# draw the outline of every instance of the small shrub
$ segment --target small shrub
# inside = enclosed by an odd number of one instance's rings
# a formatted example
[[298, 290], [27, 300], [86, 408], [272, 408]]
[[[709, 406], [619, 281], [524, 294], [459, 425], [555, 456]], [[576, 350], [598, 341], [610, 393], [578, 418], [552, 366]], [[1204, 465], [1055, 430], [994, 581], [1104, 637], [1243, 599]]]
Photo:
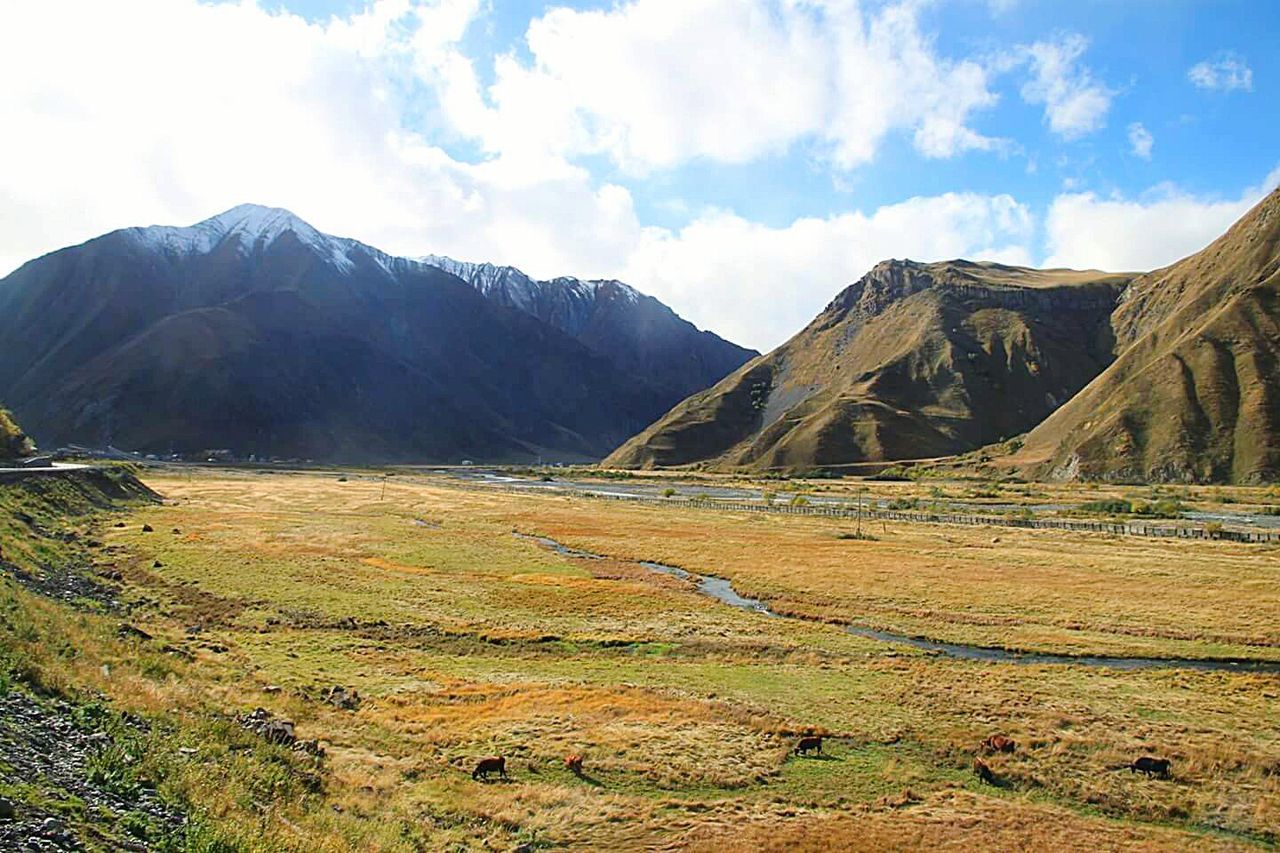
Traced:
[[1130, 501], [1121, 499], [1091, 501], [1080, 505], [1079, 510], [1089, 513], [1117, 515], [1133, 513], [1134, 509]]
[[664, 489], [661, 493], [663, 497], [669, 498], [675, 496], [677, 493], [674, 488], [669, 487]]
[[0, 408], [0, 459], [13, 460], [30, 456], [34, 451], [34, 445], [21, 429], [8, 409]]
[[790, 505], [796, 507], [807, 506], [810, 502], [804, 495], [795, 495], [790, 501]]

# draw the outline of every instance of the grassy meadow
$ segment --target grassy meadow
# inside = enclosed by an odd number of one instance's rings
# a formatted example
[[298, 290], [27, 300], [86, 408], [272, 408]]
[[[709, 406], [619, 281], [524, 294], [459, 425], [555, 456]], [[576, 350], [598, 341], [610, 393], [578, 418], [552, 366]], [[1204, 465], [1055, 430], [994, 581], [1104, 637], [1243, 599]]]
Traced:
[[[871, 541], [839, 538], [846, 528], [830, 519], [739, 514], [485, 491], [430, 477], [199, 471], [143, 475], [164, 500], [115, 513], [86, 505], [61, 523], [72, 542], [1, 528], [6, 559], [33, 568], [80, 554], [119, 575], [128, 621], [154, 638], [121, 637], [121, 616], [94, 605], [54, 602], [6, 578], [0, 630], [7, 689], [38, 689], [133, 712], [153, 722], [137, 767], [194, 818], [179, 846], [207, 850], [896, 849], [924, 847], [1158, 849], [1237, 849], [1273, 846], [1280, 830], [1280, 676], [1170, 669], [1140, 671], [966, 662], [850, 635], [839, 622], [1022, 650], [1138, 656], [1280, 660], [1280, 551], [1256, 545], [1115, 538], [1049, 531], [876, 524]], [[690, 583], [642, 568], [643, 559], [723, 577], [792, 619], [740, 611], [698, 594]], [[296, 723], [299, 737], [323, 743], [322, 760], [266, 743], [233, 720], [259, 706]], [[982, 784], [970, 769], [982, 738], [998, 731], [1018, 741], [1015, 752], [986, 757], [998, 784]], [[1172, 759], [1172, 779], [1149, 779], [1124, 768], [1143, 753]], [[477, 757], [506, 755], [509, 782], [472, 782]], [[562, 556], [513, 533], [536, 534], [603, 555], [599, 561]], [[821, 758], [792, 756], [796, 736], [813, 730], [828, 735]], [[360, 692], [358, 708], [335, 708], [321, 693], [336, 684]], [[563, 767], [569, 753], [585, 756], [582, 778]]]

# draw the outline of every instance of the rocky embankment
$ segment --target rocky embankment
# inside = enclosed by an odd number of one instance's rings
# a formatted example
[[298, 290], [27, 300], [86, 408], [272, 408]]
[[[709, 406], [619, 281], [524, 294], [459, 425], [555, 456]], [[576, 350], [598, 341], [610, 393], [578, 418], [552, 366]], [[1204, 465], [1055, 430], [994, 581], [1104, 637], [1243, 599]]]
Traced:
[[13, 687], [0, 700], [0, 781], [7, 791], [16, 788], [32, 796], [0, 798], [0, 850], [27, 851], [103, 849], [150, 850], [182, 833], [184, 814], [162, 802], [144, 779], [135, 779], [130, 769], [136, 758], [130, 741], [147, 733], [146, 724], [139, 719], [119, 716], [98, 705], [76, 705], [57, 699], [41, 699]]

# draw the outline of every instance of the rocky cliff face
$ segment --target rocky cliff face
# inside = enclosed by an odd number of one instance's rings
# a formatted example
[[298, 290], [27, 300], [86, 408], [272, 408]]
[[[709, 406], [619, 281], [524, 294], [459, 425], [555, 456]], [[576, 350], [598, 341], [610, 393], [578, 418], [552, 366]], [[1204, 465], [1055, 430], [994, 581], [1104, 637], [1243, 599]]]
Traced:
[[612, 454], [604, 464], [631, 467], [706, 462], [722, 468], [781, 469], [835, 466], [852, 462], [923, 458], [953, 454], [1025, 432], [1078, 391], [1110, 362], [1113, 344], [1108, 318], [1129, 277], [1089, 271], [1039, 270], [964, 261], [929, 264], [887, 260], [839, 294], [809, 326], [777, 350], [751, 362], [706, 392], [692, 396]]

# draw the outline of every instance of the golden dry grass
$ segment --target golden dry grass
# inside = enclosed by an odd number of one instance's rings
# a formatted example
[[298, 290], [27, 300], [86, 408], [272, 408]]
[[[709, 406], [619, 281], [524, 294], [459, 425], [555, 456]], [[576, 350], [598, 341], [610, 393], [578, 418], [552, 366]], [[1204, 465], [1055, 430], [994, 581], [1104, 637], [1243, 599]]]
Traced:
[[[65, 683], [104, 692], [125, 707], [189, 720], [262, 706], [296, 721], [300, 737], [322, 739], [328, 751], [319, 799], [258, 808], [229, 783], [221, 759], [209, 785], [187, 782], [187, 791], [221, 821], [259, 834], [265, 844], [306, 849], [509, 849], [528, 842], [547, 847], [743, 849], [979, 847], [1220, 848], [1273, 842], [1280, 832], [1280, 687], [1274, 677], [1175, 671], [1117, 672], [1076, 667], [995, 665], [940, 659], [849, 635], [833, 625], [744, 613], [704, 598], [683, 582], [639, 568], [634, 559], [655, 559], [731, 577], [741, 588], [805, 615], [914, 627], [958, 639], [1002, 638], [1047, 649], [1213, 654], [1235, 634], [1265, 641], [1250, 653], [1271, 653], [1277, 612], [1270, 589], [1245, 606], [1231, 600], [1230, 588], [1264, 583], [1276, 569], [1270, 554], [1211, 544], [1116, 542], [1057, 534], [1000, 532], [936, 527], [892, 527], [875, 542], [836, 540], [829, 521], [636, 508], [561, 497], [484, 493], [422, 478], [394, 478], [385, 491], [375, 479], [221, 473], [148, 478], [167, 503], [139, 511], [126, 528], [99, 530], [125, 574], [137, 621], [158, 637], [142, 647], [68, 628], [84, 653], [51, 669]], [[1015, 737], [1019, 750], [989, 759], [1003, 787], [982, 787], [968, 769], [979, 740], [996, 730]], [[1173, 758], [1175, 780], [1148, 780], [1118, 768], [1145, 751]], [[511, 533], [540, 533], [617, 559], [565, 559]], [[468, 774], [477, 756], [506, 754], [511, 782], [474, 783]], [[811, 729], [830, 733], [825, 759], [797, 759], [788, 752], [798, 733]], [[326, 705], [320, 691], [334, 683], [357, 689], [366, 699], [354, 712]], [[561, 761], [570, 751], [586, 755], [586, 779], [573, 778]], [[188, 650], [191, 663], [156, 653], [161, 642]], [[1182, 564], [1195, 598], [1176, 589]], [[33, 602], [49, 621], [61, 605]], [[138, 649], [167, 665], [141, 665]]]
[[1280, 660], [1280, 549], [1222, 542], [1169, 541], [1054, 531], [894, 523], [869, 525], [877, 541], [837, 539], [852, 523], [817, 518], [668, 510], [599, 501], [587, 511], [562, 499], [529, 496], [517, 518], [523, 529], [540, 532], [576, 547], [620, 557], [653, 560], [732, 579], [741, 593], [766, 599], [778, 611], [951, 640], [1028, 650], [1137, 656], [1238, 657]]

